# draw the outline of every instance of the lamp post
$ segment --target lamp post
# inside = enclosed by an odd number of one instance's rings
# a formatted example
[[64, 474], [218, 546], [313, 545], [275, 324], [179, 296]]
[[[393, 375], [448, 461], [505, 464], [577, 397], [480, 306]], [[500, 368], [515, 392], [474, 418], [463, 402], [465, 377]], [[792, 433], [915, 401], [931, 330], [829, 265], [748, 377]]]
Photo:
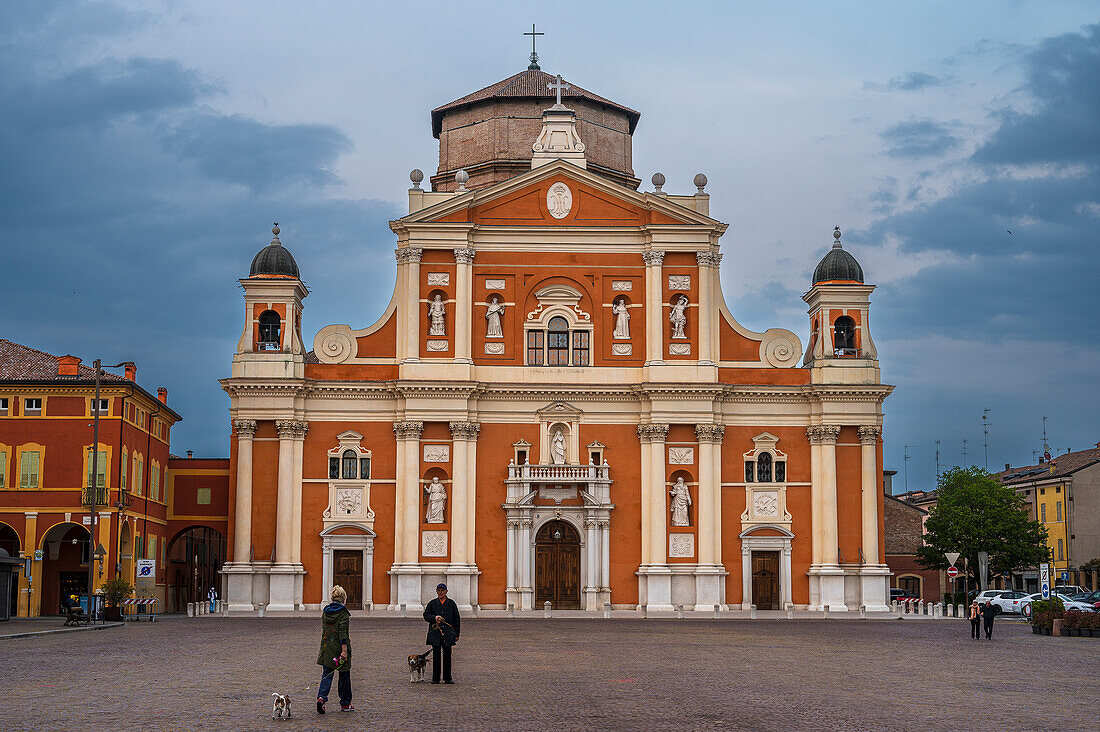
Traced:
[[[87, 493], [87, 498], [85, 502], [89, 509], [90, 515], [89, 556], [87, 586], [89, 614], [92, 614], [92, 600], [94, 581], [94, 570], [95, 560], [93, 546], [97, 546], [96, 541], [96, 535], [98, 520], [98, 508], [100, 504], [97, 484], [98, 480], [98, 457], [101, 378], [103, 366], [101, 358], [93, 361], [94, 373], [93, 430], [93, 438], [90, 483]], [[124, 367], [131, 362], [123, 362], [106, 368], [117, 368]], [[102, 504], [106, 506], [106, 495], [104, 495]], [[106, 494], [106, 480], [104, 486]]]

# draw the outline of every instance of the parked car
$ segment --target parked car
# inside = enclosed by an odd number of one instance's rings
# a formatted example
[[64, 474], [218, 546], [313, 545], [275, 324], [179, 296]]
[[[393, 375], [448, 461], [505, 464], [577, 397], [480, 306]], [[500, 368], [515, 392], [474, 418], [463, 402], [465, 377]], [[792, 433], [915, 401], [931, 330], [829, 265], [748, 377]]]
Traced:
[[1007, 590], [990, 600], [998, 613], [1020, 613], [1020, 604], [1025, 598], [1031, 597], [1027, 593], [1016, 590]]
[[1084, 588], [1076, 585], [1062, 585], [1058, 584], [1053, 587], [1053, 592], [1071, 597], [1074, 595], [1086, 592], [1088, 591]]
[[[1051, 597], [1056, 597], [1062, 601], [1066, 610], [1079, 610], [1089, 612], [1096, 612], [1096, 607], [1088, 603], [1071, 600], [1068, 596], [1056, 593], [1052, 593]], [[1019, 601], [1019, 611], [1024, 618], [1030, 619], [1031, 615], [1031, 603], [1043, 599], [1041, 593], [1035, 593]]]
[[911, 600], [917, 602], [920, 598], [901, 588], [890, 588], [890, 601], [899, 603]]
[[991, 601], [1008, 590], [1000, 589], [990, 589], [982, 592], [975, 597], [972, 602], [976, 601], [980, 606]]

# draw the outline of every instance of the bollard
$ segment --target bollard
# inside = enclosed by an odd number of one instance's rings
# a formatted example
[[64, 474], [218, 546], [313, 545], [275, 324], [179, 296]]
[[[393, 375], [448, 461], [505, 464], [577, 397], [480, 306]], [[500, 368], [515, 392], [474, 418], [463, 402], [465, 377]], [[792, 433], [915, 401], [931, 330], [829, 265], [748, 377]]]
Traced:
[[544, 618], [548, 619], [552, 617], [551, 601], [545, 601], [544, 606]]
[[718, 604], [713, 605], [714, 619], [720, 619], [720, 612], [721, 606]]
[[188, 602], [186, 608], [187, 606], [187, 617], [194, 617], [194, 603]]
[[794, 605], [791, 603], [787, 603], [786, 607], [787, 619], [792, 620], [794, 619]]
[[611, 619], [611, 605], [608, 601], [603, 604], [603, 615], [604, 619]]
[[829, 618], [829, 614], [830, 606], [827, 604], [823, 606], [824, 615], [824, 619], [828, 619]]
[[264, 603], [257, 603], [258, 617], [260, 618], [264, 618], [266, 604]]
[[515, 618], [515, 605], [509, 602], [508, 607], [508, 618]]
[[648, 619], [648, 605], [642, 605], [641, 607], [643, 620], [644, 619]]
[[917, 603], [918, 610], [917, 614], [921, 615], [925, 615], [926, 610], [925, 607], [925, 603], [922, 599]]
[[862, 604], [859, 607], [859, 615], [860, 619], [866, 619], [866, 605]]
[[228, 618], [229, 614], [228, 603], [221, 601], [220, 604], [220, 611], [223, 617]]
[[896, 612], [898, 608], [898, 604], [896, 600], [891, 600], [890, 605], [891, 612]]
[[755, 604], [751, 604], [749, 608], [749, 617], [751, 621], [757, 618], [756, 614], [757, 608]]
[[684, 619], [684, 612], [682, 603], [675, 606], [677, 615], [677, 619]]
[[961, 618], [965, 617], [964, 612], [964, 605], [959, 603], [956, 607], [956, 617]]

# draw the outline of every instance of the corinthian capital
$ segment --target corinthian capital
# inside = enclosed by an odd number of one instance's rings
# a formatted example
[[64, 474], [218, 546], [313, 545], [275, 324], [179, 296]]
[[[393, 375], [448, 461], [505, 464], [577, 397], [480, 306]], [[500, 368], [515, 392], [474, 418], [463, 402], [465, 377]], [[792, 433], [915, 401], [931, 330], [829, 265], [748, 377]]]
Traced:
[[450, 422], [449, 427], [454, 440], [461, 440], [476, 441], [480, 430], [480, 424], [469, 422]]
[[858, 433], [862, 444], [871, 445], [876, 445], [881, 434], [881, 427], [866, 425], [858, 427]]
[[419, 263], [424, 249], [415, 247], [404, 247], [396, 250], [396, 260], [398, 265], [409, 263]]
[[668, 424], [650, 423], [639, 424], [637, 432], [641, 442], [663, 442], [667, 437], [669, 426]]
[[841, 427], [834, 425], [819, 425], [806, 428], [806, 432], [811, 444], [824, 444], [835, 443], [840, 432]]
[[719, 444], [723, 441], [725, 427], [723, 425], [709, 424], [697, 424], [695, 427], [695, 434], [698, 442], [703, 443], [712, 443]]
[[474, 260], [476, 252], [473, 248], [454, 248], [454, 254], [456, 263], [461, 264], [472, 264]]
[[644, 262], [646, 266], [661, 266], [665, 255], [665, 250], [647, 250], [642, 253]]
[[715, 268], [719, 267], [723, 255], [715, 252], [709, 252], [699, 251], [696, 252], [697, 264], [701, 267], [711, 267]]
[[239, 439], [243, 438], [250, 439], [254, 436], [257, 426], [256, 420], [243, 420], [234, 420], [232, 425]]
[[393, 429], [398, 440], [419, 440], [423, 429], [423, 421], [402, 421], [393, 423]]

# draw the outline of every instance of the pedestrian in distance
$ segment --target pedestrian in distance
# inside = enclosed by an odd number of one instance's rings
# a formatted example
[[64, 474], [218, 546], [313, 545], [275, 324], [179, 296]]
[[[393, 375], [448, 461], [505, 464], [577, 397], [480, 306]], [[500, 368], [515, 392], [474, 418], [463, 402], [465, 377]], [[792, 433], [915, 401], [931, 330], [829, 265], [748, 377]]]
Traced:
[[978, 603], [975, 601], [971, 603], [969, 610], [969, 617], [971, 628], [971, 639], [980, 639], [981, 625], [982, 615]]
[[460, 633], [460, 618], [457, 604], [447, 597], [447, 586], [441, 582], [436, 588], [437, 598], [430, 601], [425, 608], [423, 616], [429, 626], [426, 643], [432, 647], [433, 659], [432, 671], [433, 675], [431, 684], [439, 684], [441, 679], [441, 659], [442, 661], [442, 683], [453, 684], [452, 673], [452, 647], [457, 643]]
[[338, 692], [342, 712], [354, 712], [350, 675], [351, 657], [351, 646], [349, 634], [350, 612], [346, 606], [347, 595], [345, 590], [337, 584], [331, 591], [331, 603], [322, 610], [322, 634], [317, 663], [322, 666], [322, 677], [319, 685], [316, 709], [319, 714], [324, 714], [333, 676], [339, 670]]
[[987, 601], [981, 611], [981, 615], [983, 620], [985, 635], [986, 640], [991, 638], [994, 622], [997, 612], [997, 608], [991, 602]]

